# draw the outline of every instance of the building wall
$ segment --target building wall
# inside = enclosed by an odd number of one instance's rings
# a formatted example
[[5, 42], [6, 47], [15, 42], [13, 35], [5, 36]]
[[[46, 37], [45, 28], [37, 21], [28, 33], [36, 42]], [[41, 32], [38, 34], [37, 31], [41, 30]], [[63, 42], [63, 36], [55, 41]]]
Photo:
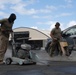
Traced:
[[12, 31], [16, 32], [21, 31], [21, 32], [24, 31], [29, 31], [30, 33], [30, 39], [28, 40], [46, 40], [49, 36], [42, 32], [36, 29], [25, 27], [18, 27], [20, 28], [16, 28]]

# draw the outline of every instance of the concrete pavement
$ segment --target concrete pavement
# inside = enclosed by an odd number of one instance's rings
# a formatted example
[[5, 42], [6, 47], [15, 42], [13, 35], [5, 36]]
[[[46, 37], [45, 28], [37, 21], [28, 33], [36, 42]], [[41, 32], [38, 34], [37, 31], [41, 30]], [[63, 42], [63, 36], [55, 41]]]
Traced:
[[[76, 75], [76, 57], [75, 59], [76, 55], [76, 52], [72, 52], [71, 56], [68, 58], [73, 58], [69, 60], [71, 61], [67, 61], [67, 58], [65, 57], [55, 56], [57, 57], [50, 58], [46, 51], [44, 50], [40, 50], [38, 51], [33, 51], [36, 55], [37, 57], [36, 61], [38, 62], [37, 65], [23, 65], [21, 66], [16, 64], [15, 66], [15, 64], [7, 65], [0, 65], [0, 75]], [[10, 56], [11, 58], [11, 51], [12, 50], [8, 49], [5, 55], [5, 58]], [[50, 64], [51, 65], [46, 65], [46, 64]], [[65, 60], [62, 59], [66, 58]]]

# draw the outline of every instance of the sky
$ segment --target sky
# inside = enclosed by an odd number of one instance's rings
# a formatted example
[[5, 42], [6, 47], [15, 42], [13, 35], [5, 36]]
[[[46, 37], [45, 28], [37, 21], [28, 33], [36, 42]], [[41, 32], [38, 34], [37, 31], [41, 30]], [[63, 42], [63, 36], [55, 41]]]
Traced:
[[0, 0], [0, 19], [7, 18], [8, 18], [11, 13], [15, 13], [17, 17], [17, 18], [14, 23], [13, 28], [22, 27], [27, 27], [34, 28], [40, 30], [52, 30], [50, 29], [54, 28], [56, 22], [59, 22], [61, 25], [60, 26], [62, 30], [74, 25], [76, 25], [76, 0]]

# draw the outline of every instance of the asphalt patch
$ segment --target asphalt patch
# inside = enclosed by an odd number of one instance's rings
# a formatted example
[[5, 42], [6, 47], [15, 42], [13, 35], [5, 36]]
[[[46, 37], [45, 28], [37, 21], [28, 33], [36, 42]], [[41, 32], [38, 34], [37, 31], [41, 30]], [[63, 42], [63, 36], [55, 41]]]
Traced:
[[76, 67], [72, 66], [74, 67], [62, 67], [52, 68], [55, 70], [62, 72], [71, 74], [75, 74], [76, 75]]
[[29, 71], [8, 71], [7, 70], [6, 75], [46, 75], [40, 71], [42, 70], [31, 70]]

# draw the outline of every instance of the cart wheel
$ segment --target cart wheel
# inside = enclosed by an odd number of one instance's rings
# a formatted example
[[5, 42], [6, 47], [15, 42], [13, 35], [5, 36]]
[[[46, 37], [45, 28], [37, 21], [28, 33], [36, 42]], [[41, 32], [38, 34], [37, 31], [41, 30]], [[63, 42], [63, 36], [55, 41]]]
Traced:
[[36, 62], [33, 62], [33, 65], [36, 65]]
[[19, 61], [19, 65], [23, 65], [23, 62], [21, 61]]
[[12, 61], [12, 59], [11, 58], [7, 58], [5, 63], [8, 65], [10, 65]]

